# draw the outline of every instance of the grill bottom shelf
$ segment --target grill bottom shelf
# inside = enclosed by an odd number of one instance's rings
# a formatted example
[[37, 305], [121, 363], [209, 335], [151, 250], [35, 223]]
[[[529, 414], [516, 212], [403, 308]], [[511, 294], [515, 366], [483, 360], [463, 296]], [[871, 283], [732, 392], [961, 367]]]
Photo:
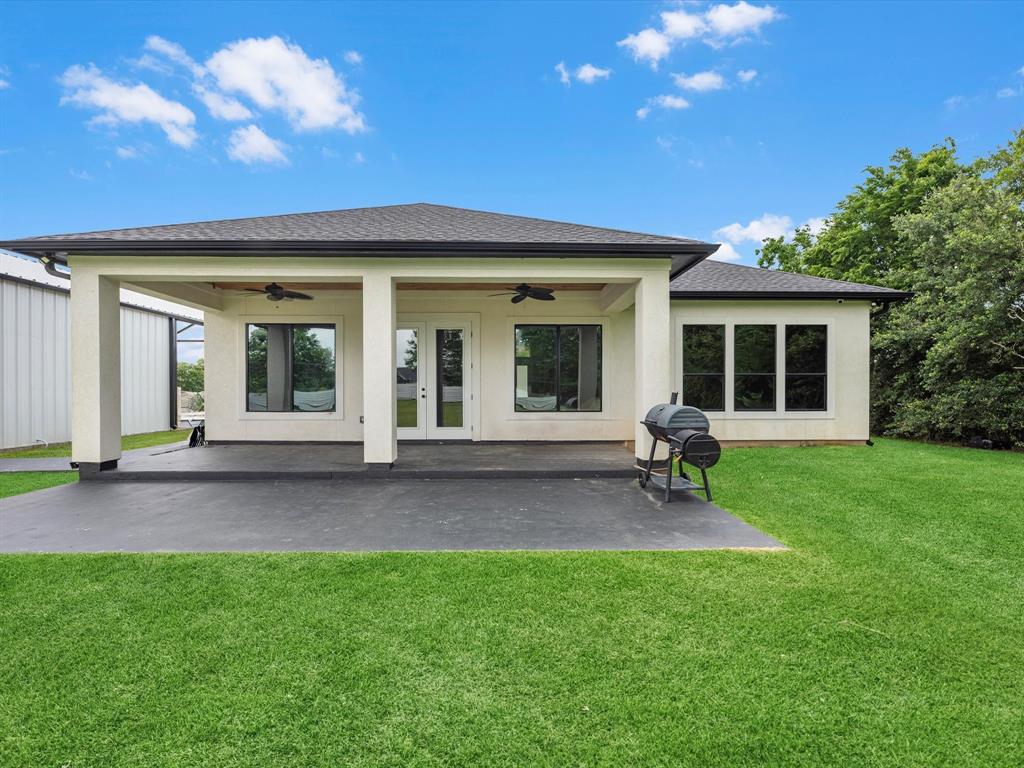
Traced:
[[[643, 488], [648, 483], [659, 490], [665, 490], [666, 482], [666, 474], [664, 470], [656, 470], [651, 472], [650, 479], [645, 482], [646, 472], [646, 468], [639, 465], [635, 465]], [[671, 486], [672, 490], [692, 491], [694, 490], [704, 492], [705, 490], [704, 486], [673, 474]]]

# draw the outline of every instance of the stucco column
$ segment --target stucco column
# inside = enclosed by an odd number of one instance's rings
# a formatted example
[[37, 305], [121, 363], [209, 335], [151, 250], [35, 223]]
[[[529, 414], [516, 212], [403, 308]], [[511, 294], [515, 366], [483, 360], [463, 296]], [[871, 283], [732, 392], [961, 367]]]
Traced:
[[[667, 263], [664, 272], [644, 276], [636, 283], [635, 306], [635, 429], [636, 439], [635, 454], [646, 461], [651, 447], [651, 438], [645, 427], [641, 423], [649, 408], [656, 404], [669, 401], [671, 386], [671, 336], [669, 274]], [[667, 457], [667, 448], [659, 447], [658, 458]]]
[[115, 468], [121, 455], [121, 375], [119, 282], [99, 275], [85, 267], [72, 266], [70, 302], [70, 348], [72, 395], [72, 460], [78, 463], [82, 474]]
[[397, 459], [395, 338], [396, 328], [396, 298], [394, 281], [388, 272], [367, 272], [363, 279], [362, 303], [363, 311], [363, 428], [364, 462], [372, 468], [387, 468]]

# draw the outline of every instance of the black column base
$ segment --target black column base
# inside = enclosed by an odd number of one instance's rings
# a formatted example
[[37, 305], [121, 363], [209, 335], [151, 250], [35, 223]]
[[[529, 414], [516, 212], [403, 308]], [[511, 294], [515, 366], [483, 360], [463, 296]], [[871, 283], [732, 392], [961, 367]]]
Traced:
[[393, 463], [383, 462], [369, 462], [365, 464], [365, 466], [368, 473], [382, 473], [390, 471], [393, 467]]
[[80, 476], [86, 476], [95, 474], [102, 471], [107, 471], [116, 469], [118, 465], [118, 459], [113, 459], [97, 463], [93, 462], [78, 462], [78, 469]]

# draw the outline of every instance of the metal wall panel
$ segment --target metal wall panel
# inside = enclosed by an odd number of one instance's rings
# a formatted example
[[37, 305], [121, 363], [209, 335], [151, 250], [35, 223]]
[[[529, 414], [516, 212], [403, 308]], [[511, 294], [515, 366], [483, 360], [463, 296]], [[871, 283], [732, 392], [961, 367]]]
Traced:
[[[70, 435], [69, 299], [66, 292], [0, 279], [0, 448], [24, 446], [43, 440], [51, 443], [69, 441]], [[168, 429], [170, 420], [169, 365], [169, 334], [167, 317], [122, 306], [121, 312], [122, 384], [122, 430], [124, 435]]]

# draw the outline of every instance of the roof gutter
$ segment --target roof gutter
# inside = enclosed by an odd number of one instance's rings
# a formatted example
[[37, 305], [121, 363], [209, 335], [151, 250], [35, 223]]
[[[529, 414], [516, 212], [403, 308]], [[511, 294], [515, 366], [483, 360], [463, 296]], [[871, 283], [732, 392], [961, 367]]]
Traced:
[[877, 292], [805, 291], [672, 291], [670, 295], [671, 299], [732, 300], [765, 300], [780, 299], [791, 300], [795, 299], [814, 300], [861, 300], [889, 304], [904, 301], [913, 297], [912, 293], [899, 291]]

